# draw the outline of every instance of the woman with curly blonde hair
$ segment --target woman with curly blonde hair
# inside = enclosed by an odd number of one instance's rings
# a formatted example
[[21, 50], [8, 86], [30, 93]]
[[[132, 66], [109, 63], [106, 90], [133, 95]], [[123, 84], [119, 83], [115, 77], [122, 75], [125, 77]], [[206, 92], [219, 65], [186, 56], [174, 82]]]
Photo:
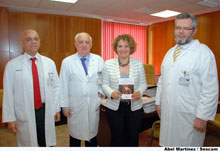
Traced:
[[[106, 116], [110, 127], [111, 135], [111, 146], [138, 146], [139, 142], [138, 141], [138, 136], [142, 122], [144, 114], [142, 100], [142, 95], [147, 87], [144, 68], [142, 62], [134, 59], [129, 56], [134, 53], [136, 49], [136, 44], [132, 36], [125, 34], [116, 37], [112, 45], [114, 51], [117, 53], [118, 57], [106, 61], [103, 72], [103, 82], [102, 86], [105, 93], [108, 98], [106, 105]], [[122, 92], [119, 91], [119, 81], [124, 78], [128, 78], [132, 81], [134, 86], [132, 94], [132, 99], [122, 99]]]

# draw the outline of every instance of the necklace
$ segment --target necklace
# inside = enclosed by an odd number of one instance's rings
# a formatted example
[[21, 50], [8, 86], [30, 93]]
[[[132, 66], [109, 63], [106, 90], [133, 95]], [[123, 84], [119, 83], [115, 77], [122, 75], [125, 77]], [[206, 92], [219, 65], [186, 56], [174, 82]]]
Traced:
[[128, 62], [124, 64], [119, 61], [119, 65], [123, 67], [128, 65], [129, 63], [129, 59]]

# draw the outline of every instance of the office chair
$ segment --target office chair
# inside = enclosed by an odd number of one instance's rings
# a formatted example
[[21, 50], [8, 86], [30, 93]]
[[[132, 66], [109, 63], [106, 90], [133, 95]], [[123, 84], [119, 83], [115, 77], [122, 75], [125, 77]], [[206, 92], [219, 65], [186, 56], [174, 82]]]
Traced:
[[[207, 122], [214, 125], [218, 127], [219, 129], [220, 127], [220, 113], [218, 113], [219, 111], [218, 109], [217, 114], [216, 115], [214, 120], [212, 122], [211, 120]], [[220, 100], [218, 103], [218, 108], [219, 110], [220, 106]]]
[[214, 125], [220, 128], [220, 113], [217, 113], [214, 120], [213, 121], [209, 121], [209, 123]]
[[148, 146], [151, 146], [152, 144], [153, 138], [158, 138], [159, 140], [160, 132], [160, 120], [158, 120], [154, 122], [151, 129], [149, 131], [150, 139], [148, 143]]

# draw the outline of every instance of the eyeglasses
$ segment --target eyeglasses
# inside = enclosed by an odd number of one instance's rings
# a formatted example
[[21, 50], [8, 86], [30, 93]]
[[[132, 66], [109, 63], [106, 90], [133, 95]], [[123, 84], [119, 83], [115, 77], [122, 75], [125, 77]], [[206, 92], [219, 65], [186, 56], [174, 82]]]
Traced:
[[186, 27], [182, 27], [184, 28], [177, 26], [175, 28], [176, 31], [187, 31], [194, 30], [194, 28]]

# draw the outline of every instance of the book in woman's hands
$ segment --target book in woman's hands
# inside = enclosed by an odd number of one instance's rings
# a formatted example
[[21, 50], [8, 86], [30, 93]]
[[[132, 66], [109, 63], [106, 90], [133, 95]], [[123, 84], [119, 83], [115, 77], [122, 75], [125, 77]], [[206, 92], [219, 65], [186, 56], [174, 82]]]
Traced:
[[122, 94], [121, 99], [123, 100], [132, 99], [132, 95], [134, 91], [134, 79], [132, 78], [120, 78], [119, 81], [119, 90], [121, 93]]

